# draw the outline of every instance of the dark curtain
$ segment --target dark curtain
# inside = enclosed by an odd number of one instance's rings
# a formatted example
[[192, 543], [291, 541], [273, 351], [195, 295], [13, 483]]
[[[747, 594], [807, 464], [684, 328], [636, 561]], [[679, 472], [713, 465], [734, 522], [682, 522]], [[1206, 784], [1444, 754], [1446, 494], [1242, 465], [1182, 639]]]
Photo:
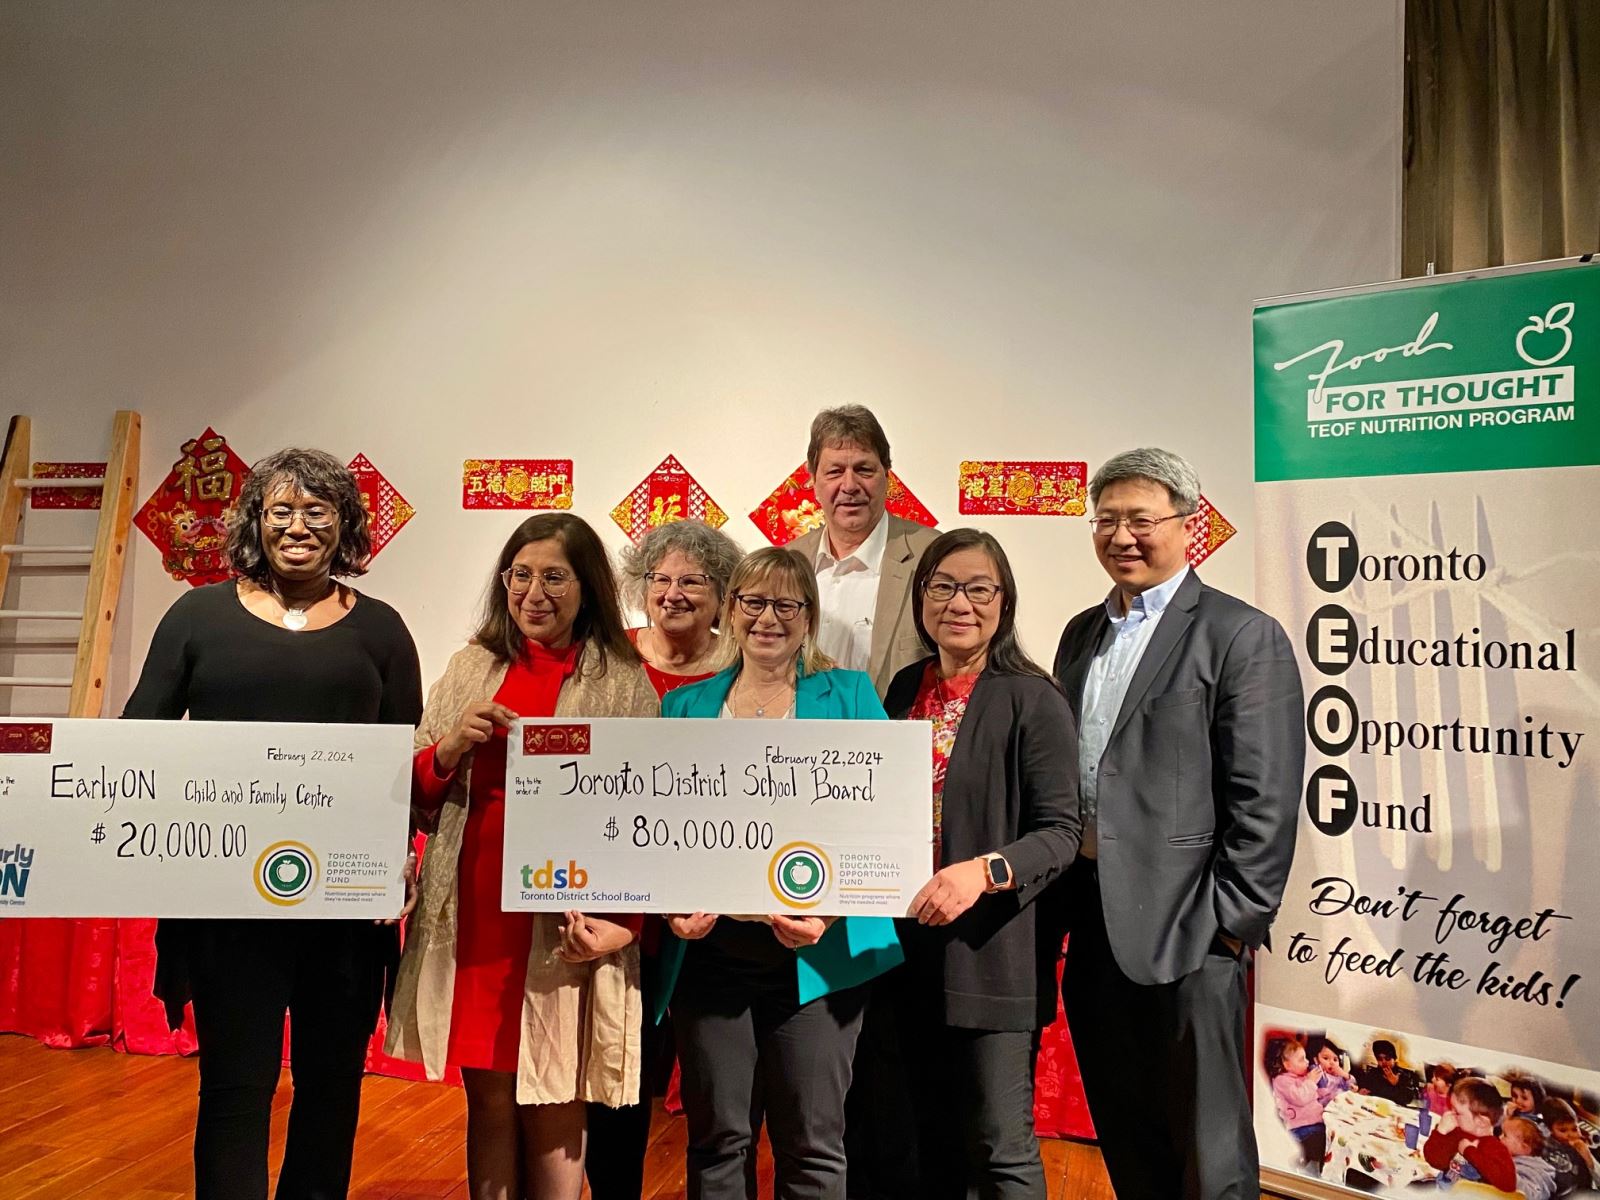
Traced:
[[1425, 275], [1430, 262], [1439, 273], [1577, 255], [1600, 249], [1600, 3], [1595, 0], [1407, 0], [1402, 274]]

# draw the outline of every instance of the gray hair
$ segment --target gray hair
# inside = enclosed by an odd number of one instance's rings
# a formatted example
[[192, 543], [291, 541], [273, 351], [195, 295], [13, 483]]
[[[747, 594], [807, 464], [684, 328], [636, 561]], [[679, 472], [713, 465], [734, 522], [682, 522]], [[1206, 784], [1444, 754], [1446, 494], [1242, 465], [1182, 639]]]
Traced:
[[620, 554], [620, 566], [624, 590], [629, 603], [643, 609], [646, 594], [645, 575], [654, 571], [670, 553], [677, 551], [694, 561], [712, 580], [716, 588], [719, 606], [726, 593], [730, 576], [744, 555], [743, 550], [728, 536], [700, 521], [678, 520], [658, 527], [650, 531], [637, 546], [626, 546]]
[[1194, 513], [1199, 507], [1201, 485], [1197, 472], [1186, 459], [1168, 450], [1157, 448], [1140, 448], [1119, 453], [1103, 463], [1095, 473], [1089, 485], [1090, 504], [1097, 504], [1101, 492], [1112, 484], [1128, 480], [1142, 480], [1161, 485], [1165, 488], [1176, 511], [1184, 516]]

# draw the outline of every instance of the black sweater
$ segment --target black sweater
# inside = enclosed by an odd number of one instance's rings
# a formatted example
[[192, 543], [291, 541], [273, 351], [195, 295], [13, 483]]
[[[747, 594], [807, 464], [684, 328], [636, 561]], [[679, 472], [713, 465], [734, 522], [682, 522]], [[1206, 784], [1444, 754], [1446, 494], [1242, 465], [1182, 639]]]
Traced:
[[123, 718], [216, 720], [416, 725], [422, 712], [420, 669], [414, 642], [397, 612], [385, 603], [359, 593], [351, 609], [336, 623], [323, 629], [294, 632], [255, 617], [240, 602], [234, 581], [194, 588], [174, 603], [157, 626], [137, 684], [122, 713]]
[[[1068, 704], [1052, 680], [1042, 676], [997, 674], [986, 668], [973, 689], [947, 767], [942, 802], [942, 848], [946, 866], [994, 851], [1004, 855], [1015, 877], [1017, 889], [981, 896], [968, 912], [946, 927], [927, 927], [907, 918], [896, 923], [917, 985], [942, 994], [944, 1023], [965, 1028], [1017, 1031], [1039, 1029], [1052, 1022], [1056, 1011], [1056, 968], [1064, 925], [1053, 902], [1037, 903], [1075, 858], [1081, 829], [1078, 801], [1077, 731]], [[905, 719], [912, 708], [927, 661], [900, 670], [889, 686], [884, 705], [891, 719]]]
[[[258, 618], [241, 605], [233, 580], [194, 589], [179, 598], [164, 615], [153, 637], [138, 682], [123, 711], [123, 718], [208, 720], [417, 725], [422, 711], [420, 668], [414, 642], [395, 609], [361, 593], [345, 616], [327, 628], [294, 632]], [[233, 921], [166, 920], [158, 924], [155, 994], [165, 1002], [169, 1026], [179, 1028], [190, 993], [189, 965], [192, 954], [227, 947]], [[360, 992], [356, 979], [380, 989], [399, 954], [396, 928], [353, 919], [339, 923], [338, 950], [323, 966], [337, 995]]]

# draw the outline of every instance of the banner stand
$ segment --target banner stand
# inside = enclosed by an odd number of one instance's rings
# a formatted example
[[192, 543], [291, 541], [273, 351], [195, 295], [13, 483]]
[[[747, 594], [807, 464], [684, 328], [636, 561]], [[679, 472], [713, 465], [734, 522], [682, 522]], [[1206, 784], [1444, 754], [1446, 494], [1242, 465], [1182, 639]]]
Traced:
[[1412, 1195], [1417, 1184], [1466, 1182], [1514, 1196], [1524, 1174], [1590, 1183], [1576, 1139], [1600, 1151], [1600, 894], [1593, 868], [1600, 832], [1600, 606], [1600, 266], [1589, 256], [1260, 301], [1253, 316], [1258, 605], [1281, 621], [1300, 654], [1309, 746], [1296, 853], [1269, 952], [1258, 958], [1250, 1066], [1263, 1188], [1299, 1199]]

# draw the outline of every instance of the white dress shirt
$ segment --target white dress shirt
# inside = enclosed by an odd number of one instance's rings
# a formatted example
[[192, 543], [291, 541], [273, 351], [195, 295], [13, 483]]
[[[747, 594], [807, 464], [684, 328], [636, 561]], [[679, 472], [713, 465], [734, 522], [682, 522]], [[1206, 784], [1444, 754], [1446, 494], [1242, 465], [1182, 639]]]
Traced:
[[828, 532], [824, 529], [814, 563], [821, 605], [817, 641], [819, 648], [843, 668], [866, 671], [870, 668], [872, 633], [883, 560], [887, 545], [889, 522], [885, 513], [862, 545], [842, 559], [834, 558]]
[[1085, 677], [1080, 724], [1080, 805], [1084, 824], [1079, 853], [1091, 859], [1097, 856], [1098, 769], [1133, 676], [1173, 595], [1190, 571], [1186, 564], [1175, 576], [1135, 597], [1125, 615], [1120, 612], [1119, 593], [1115, 588], [1105, 601], [1110, 625]]

